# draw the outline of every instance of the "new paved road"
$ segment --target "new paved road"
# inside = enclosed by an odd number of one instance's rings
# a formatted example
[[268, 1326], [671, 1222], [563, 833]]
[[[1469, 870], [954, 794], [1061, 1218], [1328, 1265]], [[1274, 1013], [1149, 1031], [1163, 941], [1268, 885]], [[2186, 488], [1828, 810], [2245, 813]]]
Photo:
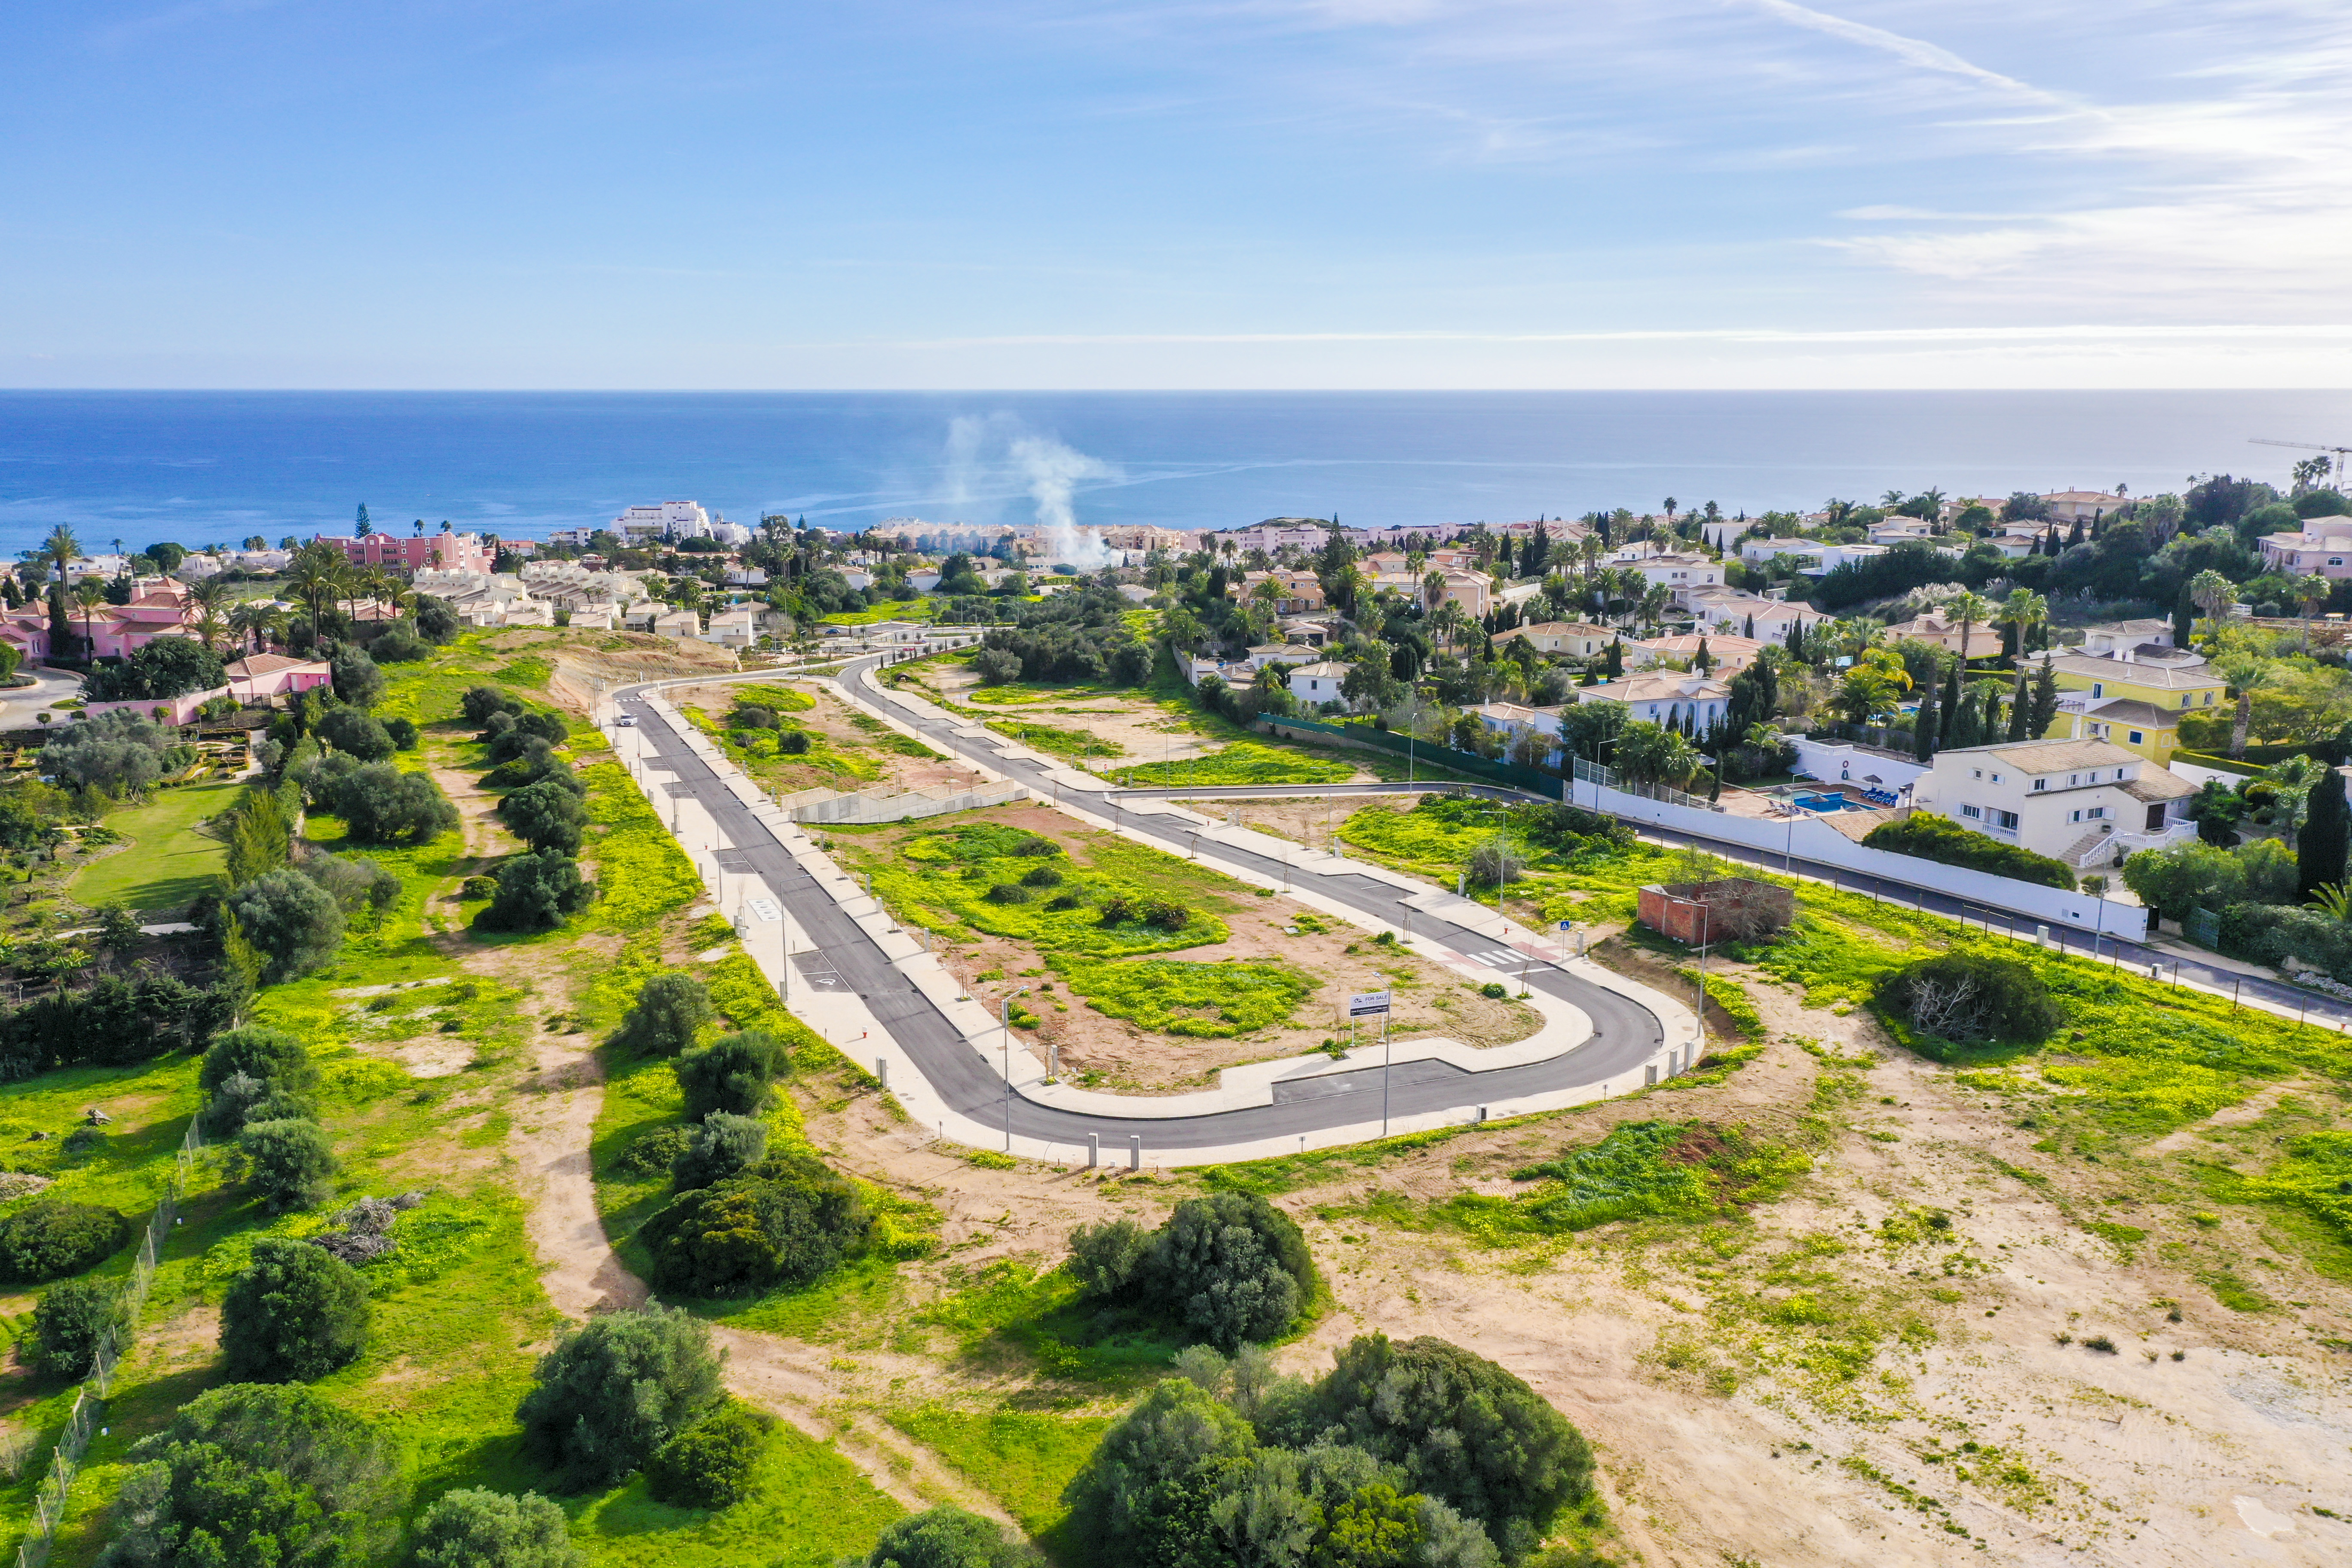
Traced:
[[[1090, 1132], [1114, 1150], [1139, 1135], [1147, 1150], [1179, 1151], [1292, 1137], [1380, 1119], [1382, 1070], [1334, 1074], [1278, 1089], [1276, 1103], [1189, 1118], [1129, 1118], [1087, 1114], [1007, 1095], [1001, 1075], [884, 953], [670, 726], [633, 686], [615, 694], [622, 712], [635, 715], [645, 748], [648, 790], [688, 795], [736, 848], [724, 857], [729, 872], [756, 875], [821, 950], [835, 975], [825, 985], [855, 992], [952, 1110], [991, 1126], [1009, 1125], [1015, 1136], [1082, 1146]], [[1437, 1060], [1399, 1064], [1389, 1084], [1391, 1116], [1400, 1119], [1565, 1090], [1637, 1072], [1664, 1047], [1664, 1030], [1656, 1016], [1634, 1001], [1556, 968], [1538, 964], [1527, 984], [1580, 1007], [1593, 1020], [1594, 1038], [1544, 1062], [1475, 1074]], [[1371, 924], [1408, 925], [1417, 943], [1438, 945], [1512, 973], [1523, 960], [1491, 935], [1407, 909], [1400, 889], [1360, 874], [1293, 867], [1290, 883], [1357, 910]], [[989, 767], [1049, 798], [1052, 789], [1040, 766], [969, 743], [941, 721], [913, 723], [940, 749], [977, 756]], [[1191, 834], [1161, 818], [1122, 813], [1123, 830], [1181, 854], [1189, 848]], [[1277, 881], [1283, 862], [1220, 843], [1215, 855]], [[844, 680], [864, 680], [877, 661], [862, 661], [845, 669]], [[795, 981], [810, 972], [795, 956]]]

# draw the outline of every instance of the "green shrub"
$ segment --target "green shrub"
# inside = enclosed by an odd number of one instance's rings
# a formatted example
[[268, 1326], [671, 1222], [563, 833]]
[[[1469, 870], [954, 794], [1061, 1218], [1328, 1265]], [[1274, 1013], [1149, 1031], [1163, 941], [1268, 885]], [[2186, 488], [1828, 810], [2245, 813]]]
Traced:
[[268, 872], [228, 893], [222, 907], [236, 919], [245, 939], [264, 960], [263, 983], [274, 985], [309, 973], [331, 960], [344, 935], [345, 921], [333, 898], [315, 882], [289, 868]]
[[517, 931], [552, 930], [595, 901], [597, 887], [581, 878], [577, 861], [551, 848], [541, 853], [512, 856], [499, 868], [491, 903], [476, 917], [475, 923], [482, 929]]
[[1070, 1488], [1074, 1524], [1092, 1549], [1087, 1560], [1148, 1568], [1181, 1568], [1221, 1562], [1213, 1510], [1229, 1487], [1236, 1491], [1250, 1473], [1257, 1445], [1250, 1422], [1191, 1381], [1171, 1378], [1158, 1384], [1107, 1433]]
[[355, 1269], [341, 1259], [307, 1242], [266, 1237], [255, 1241], [251, 1263], [231, 1283], [223, 1300], [220, 1340], [226, 1371], [236, 1381], [263, 1383], [312, 1380], [354, 1361], [366, 1346], [370, 1317], [367, 1288]]
[[124, 1322], [120, 1294], [111, 1281], [64, 1280], [42, 1294], [34, 1310], [31, 1332], [18, 1342], [18, 1358], [37, 1373], [67, 1383], [87, 1377], [107, 1336]]
[[1181, 931], [1191, 921], [1191, 911], [1176, 900], [1150, 894], [1117, 894], [1104, 900], [1100, 908], [1100, 921], [1105, 926], [1118, 926], [1131, 923], [1169, 931]]
[[1878, 989], [1879, 1005], [1920, 1033], [1959, 1043], [1991, 1041], [2029, 1044], [2041, 1042], [2063, 1019], [2062, 1010], [2033, 969], [2017, 961], [1972, 952], [1957, 952], [1939, 954], [1908, 965], [1884, 979]]
[[675, 1073], [684, 1101], [685, 1114], [689, 1121], [699, 1120], [718, 1110], [746, 1118], [765, 1110], [774, 1100], [770, 1081], [787, 1063], [784, 1044], [764, 1030], [751, 1029], [726, 1036], [705, 1047], [685, 1051], [677, 1060]]
[[1003, 906], [1026, 904], [1031, 901], [1032, 895], [1026, 888], [1015, 883], [997, 883], [990, 888], [984, 897], [989, 903]]
[[1505, 999], [1508, 994], [1507, 986], [1500, 983], [1487, 983], [1480, 988], [1481, 996], [1490, 999]]
[[1343, 1440], [1399, 1468], [1412, 1489], [1437, 1499], [1483, 1526], [1507, 1559], [1517, 1560], [1538, 1545], [1559, 1509], [1590, 1494], [1592, 1461], [1589, 1445], [1567, 1419], [1511, 1372], [1459, 1346], [1426, 1336], [1398, 1344], [1379, 1333], [1358, 1337], [1336, 1354], [1334, 1368], [1287, 1418], [1290, 1436], [1308, 1439], [1339, 1427]]
[[708, 988], [694, 975], [674, 971], [656, 974], [645, 983], [615, 1037], [616, 1042], [644, 1055], [677, 1056], [691, 1047], [698, 1029], [712, 1016]]
[[486, 725], [492, 714], [503, 712], [512, 716], [524, 712], [524, 705], [519, 698], [504, 688], [482, 683], [468, 689], [461, 695], [460, 707], [466, 721], [478, 728]]
[[610, 1486], [640, 1466], [719, 1396], [719, 1363], [710, 1348], [709, 1326], [681, 1310], [656, 1306], [607, 1314], [564, 1334], [537, 1365], [534, 1386], [518, 1409], [527, 1449], [569, 1491]]
[[328, 805], [344, 818], [354, 842], [394, 845], [422, 844], [459, 826], [459, 816], [426, 774], [402, 771], [387, 762], [369, 763], [347, 773], [332, 788]]
[[1126, 1297], [1163, 1306], [1193, 1334], [1228, 1349], [1243, 1342], [1270, 1339], [1286, 1330], [1312, 1299], [1316, 1279], [1307, 1243], [1295, 1222], [1254, 1193], [1223, 1192], [1181, 1202], [1160, 1230], [1147, 1234], [1129, 1220], [1076, 1228], [1070, 1235], [1071, 1258], [1066, 1266], [1089, 1298]]
[[857, 1192], [813, 1156], [793, 1152], [771, 1156], [753, 1168], [706, 1188], [682, 1193], [646, 1222], [639, 1234], [654, 1258], [656, 1282], [665, 1289], [701, 1297], [729, 1296], [777, 1286], [794, 1287], [821, 1277], [864, 1240], [871, 1222]]
[[1907, 818], [1881, 824], [1862, 839], [1864, 846], [2037, 884], [2072, 890], [2075, 886], [2074, 873], [2063, 862], [1990, 837], [1937, 813], [1915, 811]]
[[775, 1420], [730, 1399], [669, 1439], [645, 1467], [648, 1490], [656, 1500], [684, 1506], [716, 1510], [729, 1507], [749, 1496], [752, 1473]]
[[115, 1209], [54, 1197], [37, 1197], [0, 1220], [0, 1278], [17, 1283], [36, 1284], [83, 1272], [107, 1258], [128, 1242], [132, 1223]]
[[551, 778], [509, 794], [499, 802], [499, 814], [511, 830], [534, 852], [554, 851], [565, 857], [579, 853], [587, 814], [582, 796]]
[[653, 1129], [633, 1141], [615, 1161], [616, 1166], [625, 1173], [646, 1175], [670, 1171], [674, 1163], [688, 1146], [690, 1130], [681, 1127], [668, 1126]]
[[715, 1110], [692, 1131], [671, 1166], [675, 1184], [680, 1192], [701, 1188], [735, 1175], [759, 1163], [765, 1154], [768, 1139], [767, 1125], [756, 1117]]
[[1153, 1234], [1131, 1220], [1120, 1219], [1092, 1226], [1081, 1225], [1069, 1234], [1070, 1257], [1065, 1266], [1088, 1298], [1110, 1298], [1126, 1289], [1149, 1255]]
[[2217, 941], [2222, 952], [2273, 965], [2294, 959], [2317, 968], [2341, 982], [2352, 974], [2352, 925], [2317, 910], [2242, 902], [2221, 909]]
[[328, 1198], [338, 1165], [323, 1129], [314, 1121], [287, 1118], [262, 1121], [248, 1121], [238, 1134], [237, 1146], [246, 1182], [270, 1212], [313, 1207]]
[[133, 1446], [114, 1516], [114, 1542], [104, 1560], [121, 1568], [242, 1568], [248, 1563], [307, 1568], [383, 1563], [395, 1543], [407, 1493], [394, 1444], [366, 1421], [299, 1385], [233, 1384], [211, 1390], [179, 1410], [168, 1426]]
[[[1035, 1561], [1034, 1554], [1024, 1546], [1007, 1540], [999, 1524], [947, 1503], [891, 1521], [865, 1562], [865, 1568], [1020, 1568]], [[1019, 660], [1012, 659], [1016, 675]]]
[[568, 1544], [568, 1523], [561, 1507], [532, 1491], [513, 1497], [479, 1488], [454, 1490], [436, 1500], [417, 1523], [415, 1551], [415, 1568], [587, 1568], [586, 1553]]
[[499, 881], [491, 876], [477, 874], [465, 878], [460, 886], [460, 899], [466, 902], [490, 899], [498, 892]]

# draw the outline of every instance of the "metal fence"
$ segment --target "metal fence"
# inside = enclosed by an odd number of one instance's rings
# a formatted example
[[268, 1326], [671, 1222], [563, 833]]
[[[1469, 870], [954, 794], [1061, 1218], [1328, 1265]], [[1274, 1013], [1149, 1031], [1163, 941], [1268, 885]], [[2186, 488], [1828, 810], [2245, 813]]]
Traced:
[[72, 1485], [123, 1354], [127, 1353], [159, 1259], [177, 1218], [177, 1205], [186, 1189], [197, 1150], [203, 1145], [195, 1118], [192, 1118], [177, 1154], [168, 1191], [158, 1202], [121, 1295], [118, 1314], [100, 1342], [90, 1372], [81, 1384], [34, 1501], [32, 1523], [16, 1558], [18, 1568], [42, 1568], [51, 1555], [57, 1530], [66, 1515]]
[[1616, 770], [1574, 756], [1570, 759], [1574, 781], [1671, 805], [1704, 811], [1722, 812], [1720, 805], [1666, 785], [1622, 778]]
[[1434, 767], [1496, 782], [1554, 800], [1563, 797], [1564, 781], [1558, 773], [1501, 762], [1363, 724], [1338, 724], [1296, 718], [1261, 715], [1259, 720], [1270, 730], [1288, 730], [1331, 735], [1357, 744], [1385, 750]]

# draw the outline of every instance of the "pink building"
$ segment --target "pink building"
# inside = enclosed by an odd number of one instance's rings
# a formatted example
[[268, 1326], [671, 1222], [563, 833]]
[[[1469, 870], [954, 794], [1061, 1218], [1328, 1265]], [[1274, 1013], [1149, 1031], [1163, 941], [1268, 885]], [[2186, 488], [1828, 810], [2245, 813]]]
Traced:
[[[83, 658], [82, 641], [87, 638], [98, 658], [125, 658], [160, 636], [184, 636], [193, 617], [184, 585], [167, 580], [141, 585], [140, 594], [128, 605], [99, 605], [85, 612], [79, 605], [68, 605], [68, 626], [74, 641], [71, 650], [57, 650], [68, 657]], [[51, 654], [48, 611], [45, 603], [35, 603], [0, 616], [0, 636], [32, 659], [47, 659]]]
[[249, 704], [282, 695], [294, 695], [331, 683], [331, 668], [327, 662], [300, 659], [272, 653], [258, 653], [226, 666], [228, 693]]
[[494, 559], [479, 534], [449, 532], [407, 537], [381, 532], [360, 536], [314, 536], [341, 548], [354, 564], [394, 567], [411, 573], [426, 567], [488, 574]]

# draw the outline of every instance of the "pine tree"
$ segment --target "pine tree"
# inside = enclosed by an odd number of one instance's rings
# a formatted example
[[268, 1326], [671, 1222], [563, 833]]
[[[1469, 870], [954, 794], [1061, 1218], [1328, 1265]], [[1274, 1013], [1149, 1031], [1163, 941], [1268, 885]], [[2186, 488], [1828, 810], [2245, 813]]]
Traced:
[[2018, 672], [2014, 690], [2011, 698], [2007, 739], [2011, 742], [2021, 742], [2029, 738], [2027, 732], [2031, 718], [2031, 706], [2025, 671], [2021, 668]]
[[2059, 693], [2053, 664], [2045, 659], [2036, 677], [2032, 691], [2032, 710], [2029, 725], [2031, 738], [2038, 740], [2045, 737], [2057, 714]]
[[2343, 885], [2346, 877], [2347, 847], [2352, 847], [2352, 804], [2347, 803], [2344, 774], [2330, 767], [2309, 792], [2306, 819], [2297, 841], [2297, 900], [2307, 902], [2319, 887]]
[[1932, 700], [1922, 700], [1915, 713], [1914, 732], [1914, 758], [1923, 763], [1927, 763], [1937, 749], [1938, 726], [1937, 704]]
[[366, 504], [362, 502], [358, 505], [354, 531], [355, 537], [367, 537], [374, 531]]

